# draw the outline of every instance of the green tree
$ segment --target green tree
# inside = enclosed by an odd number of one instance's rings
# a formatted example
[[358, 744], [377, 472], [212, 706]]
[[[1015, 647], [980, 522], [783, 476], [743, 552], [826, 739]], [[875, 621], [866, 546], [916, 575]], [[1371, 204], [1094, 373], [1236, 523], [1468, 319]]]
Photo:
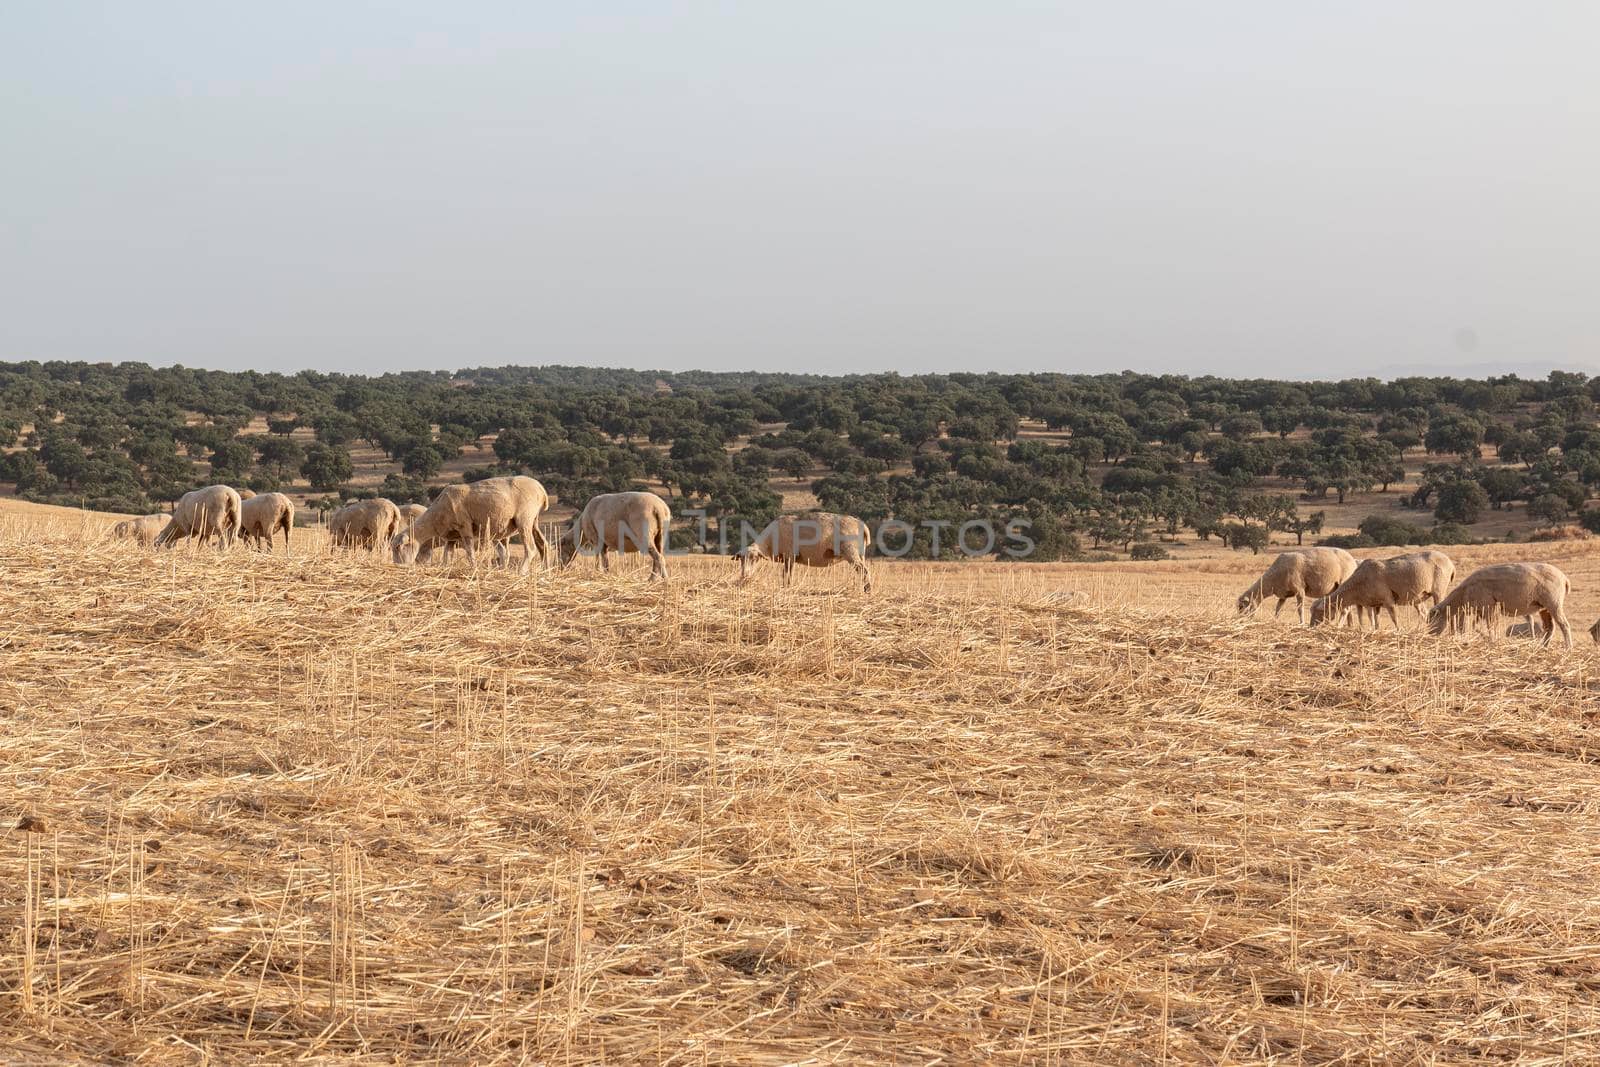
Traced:
[[1470, 525], [1478, 521], [1482, 511], [1489, 503], [1487, 495], [1477, 482], [1461, 479], [1441, 486], [1438, 490], [1438, 500], [1434, 510], [1435, 519], [1442, 523], [1458, 523], [1462, 525]]
[[1527, 512], [1531, 518], [1551, 524], [1559, 524], [1568, 521], [1571, 516], [1571, 510], [1566, 499], [1556, 493], [1543, 493], [1529, 502]]
[[270, 470], [279, 484], [287, 482], [305, 459], [305, 452], [301, 445], [290, 437], [269, 435], [255, 437], [252, 442], [263, 466]]
[[353, 476], [353, 464], [348, 449], [317, 443], [309, 447], [299, 472], [307, 479], [312, 490], [318, 492], [335, 492]]
[[209, 458], [212, 479], [217, 482], [230, 483], [243, 481], [253, 465], [256, 451], [247, 443], [238, 439], [229, 439], [216, 445]]
[[1484, 436], [1484, 427], [1479, 421], [1469, 416], [1457, 414], [1448, 414], [1431, 421], [1424, 439], [1425, 446], [1430, 453], [1477, 457]]

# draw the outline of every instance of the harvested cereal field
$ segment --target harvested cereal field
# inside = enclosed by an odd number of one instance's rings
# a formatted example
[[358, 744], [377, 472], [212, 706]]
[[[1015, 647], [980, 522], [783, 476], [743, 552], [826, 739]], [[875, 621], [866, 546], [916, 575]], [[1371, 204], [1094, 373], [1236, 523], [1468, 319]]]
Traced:
[[1581, 543], [1462, 549], [1458, 563], [1546, 558], [1572, 575], [1576, 648], [1423, 636], [1413, 613], [1402, 634], [1303, 629], [1286, 614], [1236, 618], [1231, 603], [1267, 558], [1143, 565], [876, 565], [880, 589], [867, 599], [841, 567], [780, 590], [774, 568], [741, 589], [726, 559], [675, 559], [671, 584], [649, 585], [637, 560], [606, 577], [590, 566], [523, 577], [488, 567], [398, 568], [297, 533], [296, 556], [140, 549], [103, 540], [109, 517], [9, 504], [0, 516], [0, 820], [1, 1042], [7, 1062], [892, 1063], [1550, 1063], [1600, 1060], [1600, 773], [1589, 625], [1600, 606], [1600, 553]]

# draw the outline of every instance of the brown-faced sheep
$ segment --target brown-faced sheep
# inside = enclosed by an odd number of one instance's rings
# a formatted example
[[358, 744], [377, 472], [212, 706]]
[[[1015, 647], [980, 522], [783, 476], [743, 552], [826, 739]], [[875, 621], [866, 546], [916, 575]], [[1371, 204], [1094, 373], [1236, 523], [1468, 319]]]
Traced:
[[1555, 627], [1561, 630], [1567, 648], [1572, 645], [1571, 628], [1564, 611], [1564, 602], [1570, 591], [1570, 580], [1560, 569], [1548, 563], [1511, 563], [1483, 567], [1469, 575], [1429, 614], [1428, 630], [1435, 635], [1443, 634], [1448, 626], [1459, 630], [1467, 620], [1488, 624], [1490, 639], [1494, 639], [1497, 615], [1521, 616], [1537, 614], [1545, 629], [1544, 644], [1548, 643]]
[[181, 539], [197, 538], [203, 545], [213, 536], [217, 537], [219, 550], [230, 547], [239, 533], [241, 519], [242, 503], [238, 493], [229, 486], [213, 485], [184, 494], [176, 504], [170, 521], [161, 531], [153, 543], [160, 546], [171, 546]]
[[337, 547], [354, 548], [365, 548], [375, 553], [395, 536], [400, 526], [399, 510], [393, 502], [385, 498], [374, 498], [350, 502], [330, 515], [329, 526], [332, 544]]
[[594, 496], [559, 538], [558, 553], [564, 566], [570, 565], [578, 552], [598, 549], [602, 570], [609, 571], [608, 551], [648, 553], [651, 561], [651, 579], [667, 579], [666, 553], [671, 521], [671, 510], [662, 498], [651, 492], [623, 492]]
[[1443, 600], [1453, 580], [1455, 564], [1446, 554], [1433, 549], [1381, 560], [1371, 559], [1361, 561], [1351, 575], [1325, 596], [1315, 601], [1311, 608], [1311, 623], [1314, 627], [1329, 619], [1343, 620], [1353, 611], [1359, 618], [1369, 613], [1376, 630], [1379, 610], [1387, 612], [1395, 629], [1399, 629], [1396, 606], [1415, 606], [1421, 615], [1421, 602], [1430, 599], [1435, 607]]
[[1305, 622], [1304, 601], [1325, 596], [1351, 575], [1357, 567], [1357, 560], [1343, 549], [1323, 547], [1288, 550], [1274, 559], [1262, 576], [1239, 596], [1235, 604], [1241, 614], [1253, 611], [1268, 596], [1278, 600], [1274, 615], [1278, 615], [1288, 599], [1295, 598], [1300, 621]]
[[424, 544], [461, 542], [470, 562], [475, 560], [474, 548], [493, 543], [499, 565], [507, 564], [509, 539], [520, 533], [524, 543], [524, 553], [518, 573], [528, 573], [533, 551], [537, 549], [542, 563], [548, 562], [548, 545], [538, 525], [539, 514], [548, 506], [548, 495], [538, 480], [520, 475], [447, 486], [409, 529], [399, 532], [391, 541], [394, 562], [405, 566], [416, 562]]
[[291, 531], [293, 526], [295, 510], [292, 500], [286, 494], [272, 492], [254, 496], [242, 502], [241, 534], [244, 541], [255, 547], [264, 546], [270, 554], [276, 533], [281, 530], [284, 538], [286, 556], [289, 552]]
[[131, 540], [145, 547], [153, 545], [160, 534], [170, 521], [170, 516], [158, 513], [118, 522], [112, 527], [110, 535], [113, 539], [124, 540]]
[[865, 553], [871, 542], [870, 532], [863, 520], [850, 516], [819, 512], [798, 516], [782, 516], [764, 528], [751, 544], [735, 555], [740, 561], [740, 584], [748, 580], [755, 565], [765, 558], [781, 563], [784, 586], [790, 583], [795, 564], [811, 567], [824, 567], [845, 561], [861, 575], [865, 593], [872, 590], [871, 574], [865, 561]]

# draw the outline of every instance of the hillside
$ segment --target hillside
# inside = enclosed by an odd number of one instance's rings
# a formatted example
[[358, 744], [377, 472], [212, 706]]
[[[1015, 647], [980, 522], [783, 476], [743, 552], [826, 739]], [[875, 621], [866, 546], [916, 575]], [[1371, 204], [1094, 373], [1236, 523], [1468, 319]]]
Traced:
[[[503, 368], [384, 376], [230, 373], [125, 365], [13, 363], [0, 369], [0, 490], [34, 501], [137, 513], [164, 507], [190, 488], [216, 481], [295, 495], [309, 517], [350, 497], [377, 494], [422, 503], [443, 484], [509, 473], [534, 474], [560, 499], [551, 517], [561, 518], [596, 493], [642, 487], [663, 494], [678, 511], [758, 527], [782, 511], [816, 507], [858, 515], [870, 522], [1028, 524], [1038, 533], [1032, 563], [1162, 551], [1187, 559], [1360, 533], [1359, 544], [1448, 544], [1529, 538], [1536, 529], [1582, 525], [1600, 531], [1599, 385], [1580, 374], [1554, 372], [1541, 381], [1428, 379], [1286, 382], [1138, 375], [874, 375], [832, 379], [779, 375], [656, 374], [559, 367]], [[908, 551], [916, 559], [959, 555], [922, 528]]]
[[[1600, 1058], [1593, 993], [1600, 980], [1599, 838], [1588, 821], [1600, 783], [1590, 752], [1596, 651], [1422, 637], [1304, 629], [1265, 614], [1237, 619], [1230, 602], [1261, 562], [1244, 555], [1194, 564], [877, 563], [880, 593], [861, 599], [843, 573], [735, 586], [726, 560], [676, 559], [672, 585], [647, 585], [636, 562], [614, 575], [399, 568], [332, 554], [310, 530], [290, 558], [204, 552], [143, 553], [94, 536], [109, 518], [2, 504], [0, 530], [7, 622], [0, 634], [0, 821], [9, 879], [0, 882], [0, 1042], [11, 1060], [201, 1062], [208, 1059], [493, 1062], [1580, 1062]], [[1557, 560], [1574, 578], [1573, 622], [1585, 628], [1600, 608], [1600, 552], [1566, 544], [1461, 549], [1463, 566], [1522, 555]]]

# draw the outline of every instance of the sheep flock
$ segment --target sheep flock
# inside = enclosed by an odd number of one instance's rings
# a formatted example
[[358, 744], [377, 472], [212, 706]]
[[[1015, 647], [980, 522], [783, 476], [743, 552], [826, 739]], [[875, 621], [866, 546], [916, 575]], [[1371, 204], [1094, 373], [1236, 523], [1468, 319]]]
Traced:
[[[1503, 617], [1524, 619], [1504, 629], [1508, 637], [1538, 637], [1546, 645], [1559, 629], [1566, 647], [1572, 647], [1572, 629], [1564, 608], [1572, 583], [1557, 566], [1539, 561], [1485, 565], [1455, 584], [1456, 564], [1446, 553], [1434, 549], [1360, 561], [1342, 548], [1320, 547], [1285, 549], [1235, 601], [1240, 615], [1252, 613], [1265, 601], [1274, 600], [1276, 616], [1290, 599], [1295, 601], [1299, 620], [1312, 626], [1368, 624], [1379, 630], [1383, 613], [1398, 632], [1398, 608], [1414, 608], [1431, 636], [1484, 628], [1492, 641]], [[636, 552], [650, 558], [650, 580], [667, 581], [671, 515], [663, 499], [650, 492], [605, 493], [593, 498], [565, 526], [552, 553], [539, 521], [551, 499], [538, 479], [520, 475], [447, 486], [426, 506], [374, 498], [353, 501], [334, 511], [326, 521], [334, 547], [389, 556], [397, 566], [427, 563], [438, 549], [447, 561], [458, 546], [472, 562], [480, 551], [492, 551], [498, 566], [509, 566], [511, 539], [520, 537], [524, 548], [517, 572], [527, 574], [536, 552], [542, 566], [570, 566], [581, 551], [597, 555], [603, 570], [610, 570], [609, 552]], [[237, 540], [270, 553], [280, 531], [288, 554], [295, 511], [292, 501], [282, 493], [250, 494], [217, 484], [183, 495], [169, 515], [149, 515], [115, 523], [109, 536], [148, 547], [170, 547], [190, 538], [225, 550]], [[866, 522], [851, 516], [812, 512], [804, 516], [780, 515], [735, 555], [743, 585], [761, 560], [776, 561], [787, 586], [795, 566], [826, 567], [845, 562], [861, 576], [863, 592], [872, 592], [872, 575], [865, 558], [872, 536]], [[1600, 644], [1599, 619], [1588, 632]]]

